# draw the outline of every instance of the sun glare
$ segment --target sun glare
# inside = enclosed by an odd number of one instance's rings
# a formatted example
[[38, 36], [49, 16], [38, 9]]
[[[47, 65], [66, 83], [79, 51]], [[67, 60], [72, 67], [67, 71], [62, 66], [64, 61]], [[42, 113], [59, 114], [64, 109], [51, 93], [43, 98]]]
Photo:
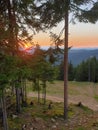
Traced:
[[28, 49], [31, 45], [30, 43], [26, 43], [25, 45], [24, 43], [24, 49]]
[[31, 43], [27, 42], [22, 42], [20, 45], [20, 47], [23, 49], [21, 50], [26, 50], [33, 46]]

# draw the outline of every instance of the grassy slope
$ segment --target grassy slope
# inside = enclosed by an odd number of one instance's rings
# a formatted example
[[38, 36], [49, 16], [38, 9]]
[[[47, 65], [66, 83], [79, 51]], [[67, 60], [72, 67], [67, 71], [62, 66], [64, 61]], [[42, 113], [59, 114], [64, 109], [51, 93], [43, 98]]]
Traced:
[[[68, 82], [68, 101], [69, 103], [73, 103], [75, 104], [79, 102], [83, 102], [82, 103], [90, 108], [92, 108], [94, 110], [98, 110], [98, 86], [97, 88], [98, 84], [91, 83], [87, 82], [79, 82], [71, 81], [73, 82]], [[54, 83], [50, 84], [52, 83], [47, 83], [47, 96], [48, 94], [47, 98], [52, 100], [52, 98], [53, 98], [54, 101], [58, 100], [59, 101], [63, 101], [63, 97], [64, 93], [63, 95], [64, 91], [63, 93], [64, 87], [64, 82], [62, 81], [54, 81]], [[32, 88], [30, 88], [30, 82], [28, 86], [29, 86], [28, 90], [29, 88], [29, 92], [31, 92], [32, 97], [33, 95]], [[52, 97], [49, 96], [54, 96]]]
[[[10, 130], [21, 130], [23, 124], [26, 124], [27, 127], [26, 130], [29, 130], [34, 127], [38, 129], [36, 130], [55, 130], [51, 128], [54, 126], [58, 127], [55, 129], [58, 130], [91, 130], [93, 128], [95, 128], [94, 123], [97, 123], [98, 126], [97, 120], [93, 114], [94, 114], [92, 110], [88, 109], [88, 108], [83, 106], [79, 107], [75, 105], [71, 105], [69, 106], [68, 115], [68, 120], [66, 123], [63, 119], [63, 103], [53, 103], [52, 109], [48, 109], [48, 103], [50, 102], [47, 102], [46, 106], [45, 106], [41, 104], [37, 104], [37, 102], [35, 98], [34, 101], [34, 105], [32, 106], [28, 105], [28, 106], [29, 107], [21, 109], [23, 110], [21, 114], [19, 114], [17, 118], [13, 119], [10, 115], [8, 119], [9, 125]], [[28, 100], [28, 103], [30, 103], [30, 100]], [[42, 129], [43, 125], [45, 127]]]
[[[69, 113], [68, 111], [69, 119], [67, 123], [66, 123], [61, 119], [63, 115], [63, 103], [53, 103], [53, 108], [50, 110], [46, 109], [48, 108], [48, 101], [47, 104], [45, 107], [42, 105], [38, 105], [35, 99], [34, 103], [34, 107], [29, 105], [28, 108], [23, 108], [23, 111], [17, 118], [13, 119], [12, 118], [10, 115], [9, 118], [8, 118], [10, 126], [10, 130], [21, 130], [21, 128], [23, 124], [27, 124], [28, 128], [27, 130], [31, 129], [30, 128], [29, 124], [36, 124], [36, 127], [38, 127], [38, 130], [40, 130], [42, 126], [40, 125], [41, 121], [44, 127], [45, 125], [45, 130], [51, 130], [53, 125], [59, 124], [57, 130], [71, 130], [69, 129], [76, 130], [89, 130], [93, 129], [94, 130], [98, 130], [95, 128], [98, 128], [98, 121], [97, 116], [98, 118], [98, 113], [95, 114], [90, 110], [86, 107], [79, 107], [71, 105], [69, 107]], [[98, 84], [94, 85], [93, 83], [88, 83], [82, 82], [84, 83], [78, 82], [69, 82], [68, 85], [68, 89], [69, 97], [78, 97], [80, 98], [81, 96], [85, 98], [89, 98], [89, 97], [94, 99], [97, 100], [98, 91], [97, 86]], [[47, 86], [47, 91], [48, 95], [51, 95], [64, 98], [63, 97], [63, 81], [56, 81], [52, 84], [48, 83]], [[28, 91], [31, 91], [31, 83], [28, 83]], [[55, 118], [56, 122], [51, 122], [51, 118]], [[29, 101], [28, 99], [28, 103], [30, 103], [31, 98]], [[37, 120], [38, 120], [40, 121], [36, 121]], [[35, 123], [37, 122], [37, 124]], [[31, 127], [33, 127], [32, 125]], [[39, 119], [36, 119], [37, 118]], [[49, 126], [49, 129], [48, 128]], [[1, 127], [0, 129], [1, 130]]]
[[[97, 109], [98, 111], [98, 84], [91, 83], [87, 82], [69, 82], [68, 85], [68, 101], [74, 103], [82, 102], [83, 104], [96, 111]], [[47, 91], [48, 94], [51, 95], [63, 98], [63, 86], [64, 86], [62, 81], [56, 81], [55, 84], [48, 84]]]
[[[81, 94], [91, 96], [94, 94], [98, 94], [97, 91], [98, 90], [97, 87], [98, 84], [96, 84], [85, 82], [68, 82], [68, 91], [69, 95], [80, 95]], [[63, 92], [64, 88], [63, 90], [64, 84], [64, 82], [62, 81], [54, 81], [54, 83], [53, 84], [49, 83], [47, 85], [47, 93], [50, 95], [56, 95], [62, 97], [63, 97]]]

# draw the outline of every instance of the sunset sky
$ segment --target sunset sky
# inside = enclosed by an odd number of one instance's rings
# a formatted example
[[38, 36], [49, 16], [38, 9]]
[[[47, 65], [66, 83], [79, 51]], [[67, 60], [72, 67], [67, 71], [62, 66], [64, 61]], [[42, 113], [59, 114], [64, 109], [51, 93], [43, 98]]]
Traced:
[[[84, 23], [78, 23], [78, 22], [75, 24], [69, 24], [69, 46], [78, 47], [98, 47], [98, 21], [96, 24]], [[38, 33], [35, 37], [34, 35], [34, 42], [40, 44], [40, 46], [47, 46], [51, 44], [52, 43], [49, 36], [49, 31], [46, 33], [41, 33], [43, 32]], [[62, 30], [64, 26], [63, 22], [61, 22], [57, 27], [50, 30], [51, 31], [57, 34], [59, 34], [61, 30]]]

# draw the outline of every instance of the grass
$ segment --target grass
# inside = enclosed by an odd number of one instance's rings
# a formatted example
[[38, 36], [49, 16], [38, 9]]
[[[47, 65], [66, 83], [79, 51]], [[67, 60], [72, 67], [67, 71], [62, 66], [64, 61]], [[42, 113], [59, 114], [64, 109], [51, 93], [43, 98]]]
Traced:
[[95, 100], [98, 102], [98, 95], [94, 95]]
[[[53, 105], [52, 109], [49, 110], [48, 107], [50, 101], [47, 101], [47, 102], [46, 106], [45, 106], [41, 104], [37, 104], [37, 99], [35, 98], [33, 98], [34, 106], [27, 105], [29, 106], [26, 109], [24, 106], [23, 110], [22, 115], [15, 119], [11, 119], [13, 118], [9, 117], [10, 130], [14, 130], [14, 128], [18, 130], [20, 130], [22, 124], [23, 124], [30, 121], [31, 119], [36, 117], [41, 118], [45, 121], [47, 121], [52, 118], [58, 117], [59, 118], [63, 118], [63, 103], [53, 103]], [[98, 94], [97, 87], [93, 87], [94, 86], [93, 83], [83, 82], [78, 82], [72, 81], [74, 82], [68, 82], [68, 94], [69, 96], [78, 97], [83, 96], [84, 98], [88, 97], [92, 97], [93, 98], [97, 101], [98, 101]], [[50, 84], [52, 83], [47, 82], [47, 94], [53, 96], [55, 96], [63, 98], [64, 88], [64, 82], [62, 81], [54, 81], [54, 83]], [[79, 107], [71, 105], [69, 107], [68, 114], [68, 118], [70, 119], [74, 117], [77, 112], [79, 113], [78, 116], [80, 117], [85, 115], [86, 114], [90, 115], [93, 112], [87, 107], [83, 106]], [[33, 90], [31, 82], [27, 82], [27, 86], [28, 92], [31, 92]], [[86, 130], [85, 127], [81, 126], [77, 126], [74, 130]], [[28, 102], [29, 105], [31, 103], [29, 102], [33, 99], [29, 99]], [[62, 125], [62, 130], [63, 130], [64, 127]], [[97, 84], [95, 85], [97, 86]]]
[[33, 106], [29, 105], [31, 100], [33, 99], [29, 99], [28, 102], [28, 107], [26, 107], [22, 108], [22, 113], [18, 115], [19, 116], [14, 119], [13, 118], [9, 116], [8, 118], [8, 122], [10, 130], [15, 130], [13, 129], [21, 130], [22, 124], [25, 124], [31, 121], [32, 118], [41, 118], [46, 121], [50, 119], [56, 117], [54, 116], [62, 117], [63, 115], [63, 104], [61, 103], [54, 103], [52, 109], [49, 110], [48, 107], [48, 105], [50, 101], [49, 102], [48, 100], [46, 105], [40, 104], [37, 103], [37, 99], [35, 97], [34, 100], [34, 104]]
[[76, 129], [77, 130], [85, 130], [87, 129], [81, 126]]
[[[92, 99], [94, 94], [95, 96], [95, 92], [97, 95], [98, 91], [97, 85], [98, 85], [97, 83], [95, 88], [93, 83], [84, 82], [80, 82], [70, 81], [72, 82], [68, 82], [68, 94], [72, 96], [79, 96], [77, 95], [81, 96], [80, 95], [87, 97], [86, 96], [92, 97]], [[63, 97], [64, 89], [64, 82], [62, 81], [55, 81], [54, 84], [52, 84], [48, 83], [47, 86], [47, 93], [50, 95], [61, 97]]]
[[[89, 82], [91, 83], [87, 82], [81, 82], [72, 81], [68, 82], [68, 96], [70, 97], [79, 98], [77, 99], [81, 101], [81, 97], [82, 98], [89, 100], [86, 98], [90, 98], [95, 100], [96, 102], [98, 99], [98, 95], [97, 97], [98, 93], [98, 88], [97, 86], [98, 84], [96, 84]], [[51, 95], [51, 96], [63, 98], [64, 96], [64, 82], [62, 81], [55, 81], [52, 83], [47, 82], [47, 95]], [[28, 90], [28, 92], [32, 92], [31, 91], [35, 93], [37, 93], [37, 91], [33, 91], [32, 84], [33, 83], [28, 82], [27, 86]]]
[[[39, 118], [46, 122], [47, 125], [47, 123], [53, 126], [53, 124], [51, 124], [51, 119], [56, 119], [56, 122], [59, 122], [61, 128], [58, 130], [63, 130], [63, 129], [65, 130], [65, 121], [64, 123], [63, 116], [63, 103], [53, 103], [52, 109], [48, 109], [48, 105], [50, 101], [47, 101], [46, 105], [45, 106], [41, 104], [39, 104], [38, 105], [37, 100], [35, 97], [33, 101], [34, 103], [34, 105], [32, 106], [30, 105], [30, 101], [32, 101], [32, 99], [29, 99], [28, 102], [28, 107], [23, 107], [22, 109], [22, 113], [18, 115], [19, 116], [14, 119], [11, 118], [13, 117], [10, 117], [8, 118], [9, 122], [10, 130], [21, 130], [21, 128], [23, 124], [27, 124], [33, 120], [31, 119], [35, 119]], [[68, 109], [68, 118], [69, 120], [73, 119], [77, 121], [77, 119], [75, 119], [75, 115], [77, 115], [76, 113], [78, 112], [79, 113], [78, 118], [80, 119], [84, 116], [88, 115], [88, 111], [89, 111], [89, 115], [92, 114], [92, 110], [91, 110], [88, 108], [84, 106], [80, 107], [71, 104]], [[77, 123], [73, 130], [85, 130], [85, 127], [79, 126], [78, 127]], [[69, 128], [66, 128], [67, 129], [69, 130]], [[46, 129], [49, 130], [51, 129]]]
[[[59, 95], [62, 95], [64, 88], [64, 82], [62, 81], [55, 81], [52, 83], [47, 82], [47, 93], [53, 95], [57, 95], [59, 92]], [[79, 82], [72, 81], [68, 82], [68, 87], [70, 91], [68, 92], [72, 93], [74, 86], [75, 87], [81, 88], [85, 89], [82, 87], [85, 87], [89, 85], [89, 83], [87, 82]], [[33, 90], [32, 85], [31, 81], [30, 83], [29, 81], [27, 84], [28, 91], [32, 91]], [[76, 93], [77, 92], [73, 92], [75, 95]]]
[[[31, 119], [40, 118], [45, 121], [51, 124], [51, 120], [52, 118], [57, 120], [63, 123], [63, 127], [61, 124], [61, 130], [63, 130], [64, 127], [65, 129], [65, 122], [62, 120], [59, 119], [63, 119], [63, 103], [53, 103], [52, 109], [48, 109], [48, 105], [50, 101], [47, 101], [46, 105], [39, 104], [38, 105], [37, 100], [35, 97], [33, 101], [34, 103], [34, 105], [33, 106], [29, 105], [31, 100], [33, 99], [29, 99], [28, 102], [28, 107], [26, 107], [22, 108], [22, 113], [18, 115], [19, 116], [14, 119], [11, 119], [13, 118], [9, 116], [8, 121], [10, 130], [21, 130], [21, 128], [23, 124], [27, 124], [33, 120]], [[92, 111], [88, 108], [84, 106], [80, 107], [78, 107], [75, 105], [73, 105], [71, 104], [68, 109], [68, 119], [71, 119], [69, 120], [73, 119], [73, 117], [77, 114], [75, 113], [79, 112], [78, 117], [79, 115], [79, 119], [83, 116], [84, 116], [92, 114]], [[84, 127], [77, 126], [76, 129], [73, 130], [85, 130]], [[89, 113], [88, 112], [89, 110]]]
[[[33, 98], [34, 105], [33, 106], [29, 105], [27, 107], [22, 108], [23, 111], [22, 112], [17, 118], [13, 119], [9, 115], [8, 122], [10, 126], [9, 130], [16, 130], [14, 129], [21, 130], [21, 128], [22, 124], [30, 122], [32, 119], [33, 118], [37, 117], [41, 118], [46, 121], [47, 121], [52, 118], [59, 117], [57, 118], [62, 118], [63, 116], [63, 103], [53, 103], [52, 109], [49, 110], [48, 107], [50, 101], [47, 101], [47, 102], [46, 106], [45, 106], [41, 104], [37, 104], [37, 99], [35, 98]], [[98, 91], [97, 86], [98, 84], [94, 87], [93, 83], [83, 82], [78, 82], [72, 81], [74, 82], [68, 82], [68, 92], [69, 96], [74, 96], [72, 97], [79, 96], [77, 97], [82, 96], [85, 98], [87, 97], [91, 97], [94, 98], [97, 102], [98, 100]], [[64, 82], [62, 81], [55, 81], [52, 84], [48, 82], [47, 85], [47, 94], [53, 96], [55, 96], [63, 98], [64, 89]], [[84, 116], [85, 114], [89, 115], [93, 113], [92, 112], [89, 108], [84, 106], [78, 107], [74, 105], [70, 105], [68, 111], [68, 118], [70, 119], [74, 117], [77, 112], [79, 117]], [[28, 82], [27, 85], [28, 92], [31, 92], [33, 90], [32, 87], [32, 83], [30, 82]], [[79, 126], [73, 130], [86, 130], [85, 127]], [[32, 98], [28, 100], [28, 105], [32, 101]], [[63, 130], [63, 126], [62, 129]]]
[[18, 117], [14, 119], [10, 118], [8, 118], [9, 129], [11, 130], [15, 129], [20, 130], [21, 127], [24, 122], [24, 120], [20, 120], [22, 119]]

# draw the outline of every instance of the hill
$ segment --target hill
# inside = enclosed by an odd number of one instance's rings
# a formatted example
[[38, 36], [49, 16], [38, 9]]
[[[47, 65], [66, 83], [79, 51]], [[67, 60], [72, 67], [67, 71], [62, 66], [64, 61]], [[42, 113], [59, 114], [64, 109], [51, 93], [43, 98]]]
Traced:
[[84, 60], [88, 60], [87, 59], [95, 56], [98, 60], [98, 48], [83, 48], [75, 49], [77, 48], [73, 48], [69, 50], [68, 57], [69, 63], [71, 60], [71, 63], [75, 66], [79, 64]]
[[[70, 62], [71, 60], [71, 63], [75, 66], [76, 66], [82, 62], [84, 59], [84, 61], [88, 59], [89, 58], [94, 57], [95, 56], [98, 60], [98, 48], [71, 48], [68, 53], [68, 61]], [[55, 64], [58, 65], [56, 64], [60, 64], [63, 59], [64, 55], [63, 53], [61, 54], [62, 53], [54, 55], [57, 57], [57, 60]], [[26, 52], [32, 53], [33, 55], [35, 48], [33, 47], [31, 47], [27, 49]], [[41, 47], [41, 49], [46, 50], [49, 48], [48, 46], [46, 47]]]

